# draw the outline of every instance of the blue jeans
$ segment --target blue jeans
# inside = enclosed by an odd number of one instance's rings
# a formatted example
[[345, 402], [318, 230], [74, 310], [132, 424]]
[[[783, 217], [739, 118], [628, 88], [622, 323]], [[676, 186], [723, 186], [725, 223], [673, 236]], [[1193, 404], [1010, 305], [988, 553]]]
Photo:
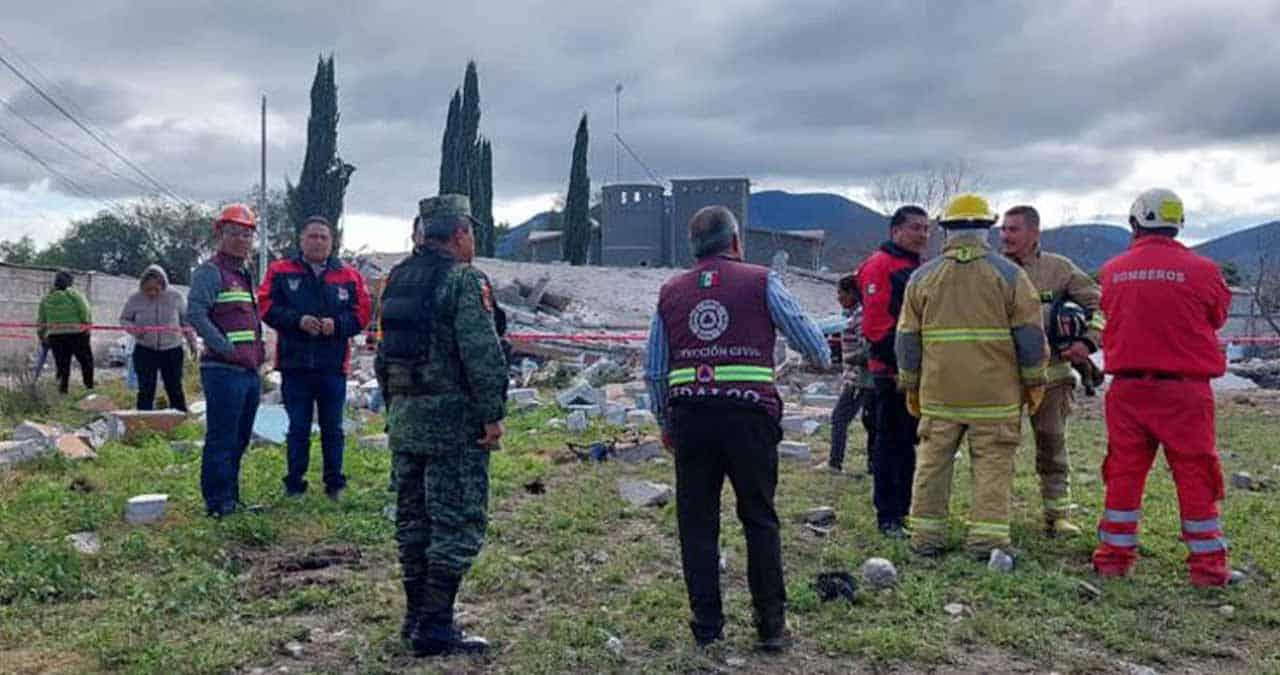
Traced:
[[287, 492], [296, 494], [306, 490], [307, 484], [304, 478], [309, 466], [311, 430], [314, 410], [318, 410], [323, 462], [323, 479], [327, 493], [344, 488], [347, 480], [342, 473], [344, 447], [343, 414], [345, 406], [347, 381], [343, 375], [291, 370], [282, 372], [282, 398], [289, 420], [287, 439], [287, 473], [283, 480]]
[[260, 380], [257, 372], [239, 368], [205, 367], [200, 370], [206, 401], [206, 430], [201, 469], [201, 489], [209, 514], [220, 515], [233, 512], [240, 500], [239, 483], [241, 460], [250, 442], [261, 391]]

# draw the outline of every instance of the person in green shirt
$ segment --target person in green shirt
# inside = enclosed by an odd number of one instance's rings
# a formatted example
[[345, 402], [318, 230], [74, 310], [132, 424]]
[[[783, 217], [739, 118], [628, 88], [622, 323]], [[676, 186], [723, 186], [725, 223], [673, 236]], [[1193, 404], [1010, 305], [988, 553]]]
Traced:
[[72, 288], [73, 277], [69, 271], [61, 270], [55, 274], [54, 289], [42, 299], [38, 309], [37, 322], [37, 334], [42, 346], [47, 346], [54, 354], [58, 391], [67, 394], [72, 356], [79, 363], [84, 385], [88, 389], [94, 389], [94, 365], [90, 339], [90, 327], [92, 323], [92, 312], [83, 294]]

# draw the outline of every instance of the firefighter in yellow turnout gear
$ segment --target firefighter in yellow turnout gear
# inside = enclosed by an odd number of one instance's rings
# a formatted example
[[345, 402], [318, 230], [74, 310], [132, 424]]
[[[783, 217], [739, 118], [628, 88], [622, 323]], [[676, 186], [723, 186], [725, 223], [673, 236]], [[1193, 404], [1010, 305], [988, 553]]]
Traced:
[[1030, 278], [1039, 295], [1046, 330], [1052, 332], [1055, 308], [1069, 301], [1083, 309], [1089, 317], [1080, 336], [1065, 336], [1070, 345], [1062, 348], [1051, 347], [1046, 376], [1047, 385], [1043, 404], [1031, 418], [1036, 450], [1036, 468], [1040, 479], [1046, 532], [1051, 536], [1080, 534], [1080, 528], [1070, 521], [1070, 469], [1066, 442], [1067, 420], [1071, 412], [1076, 382], [1071, 365], [1088, 366], [1090, 354], [1101, 347], [1101, 333], [1106, 323], [1100, 307], [1101, 293], [1099, 285], [1068, 258], [1040, 250], [1040, 216], [1032, 206], [1016, 206], [1005, 212], [1000, 234], [1003, 253], [1019, 264]]
[[946, 548], [954, 456], [966, 434], [970, 440], [973, 491], [966, 549], [981, 556], [1010, 545], [1010, 505], [1023, 402], [1034, 414], [1044, 395], [1046, 347], [1038, 295], [1026, 273], [1014, 263], [991, 250], [986, 239], [997, 218], [983, 198], [967, 194], [954, 197], [938, 220], [948, 235], [941, 255], [916, 270], [907, 286], [896, 339], [900, 387], [906, 392], [909, 410], [920, 419], [918, 457], [909, 522], [912, 550], [922, 555], [938, 555]]

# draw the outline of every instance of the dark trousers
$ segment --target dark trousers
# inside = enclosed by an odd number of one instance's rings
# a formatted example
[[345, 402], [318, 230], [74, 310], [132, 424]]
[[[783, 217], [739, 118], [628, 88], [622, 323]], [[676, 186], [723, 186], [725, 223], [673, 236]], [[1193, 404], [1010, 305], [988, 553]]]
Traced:
[[846, 450], [849, 424], [862, 411], [862, 424], [867, 433], [867, 461], [868, 473], [872, 472], [872, 464], [871, 458], [874, 436], [873, 418], [870, 413], [873, 407], [872, 390], [847, 384], [842, 391], [831, 416], [831, 448], [829, 456], [829, 465], [837, 469], [842, 468]]
[[84, 386], [88, 389], [94, 388], [94, 365], [89, 332], [49, 335], [47, 340], [54, 356], [57, 382], [59, 392], [67, 394], [70, 374], [71, 358], [75, 358], [79, 365], [82, 375]]
[[309, 466], [313, 411], [318, 411], [323, 463], [323, 480], [327, 491], [331, 492], [345, 487], [346, 479], [342, 472], [344, 448], [343, 418], [346, 396], [346, 378], [340, 374], [290, 370], [282, 373], [281, 396], [289, 419], [287, 438], [287, 473], [283, 480], [287, 492], [296, 493], [304, 492], [308, 484], [304, 479]]
[[720, 498], [724, 480], [727, 475], [737, 497], [737, 514], [743, 526], [748, 552], [748, 578], [757, 624], [763, 633], [781, 631], [786, 599], [778, 518], [774, 506], [778, 469], [777, 445], [782, 435], [777, 421], [762, 410], [685, 403], [671, 408], [668, 427], [675, 452], [677, 515], [684, 575], [693, 615], [692, 628], [701, 639], [716, 636], [723, 625], [719, 564]]
[[206, 430], [201, 469], [201, 488], [207, 511], [212, 514], [224, 514], [232, 512], [240, 501], [239, 480], [241, 461], [252, 437], [252, 429], [259, 403], [261, 388], [258, 372], [241, 368], [201, 367], [201, 379], [206, 399]]
[[133, 366], [138, 379], [138, 390], [136, 404], [137, 410], [153, 410], [158, 376], [162, 379], [170, 408], [183, 411], [187, 410], [182, 380], [184, 359], [184, 351], [181, 346], [163, 350], [158, 350], [136, 345], [133, 354]]
[[907, 411], [905, 395], [898, 391], [896, 380], [888, 377], [875, 377], [875, 437], [872, 454], [873, 472], [873, 497], [878, 525], [882, 530], [902, 526], [910, 510], [913, 477], [915, 469], [915, 450], [918, 420]]

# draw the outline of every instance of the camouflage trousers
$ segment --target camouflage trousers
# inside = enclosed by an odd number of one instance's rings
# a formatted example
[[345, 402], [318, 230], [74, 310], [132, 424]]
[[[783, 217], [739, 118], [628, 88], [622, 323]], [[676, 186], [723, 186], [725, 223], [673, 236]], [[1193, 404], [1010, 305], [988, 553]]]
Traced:
[[397, 491], [396, 535], [404, 578], [426, 577], [429, 567], [433, 574], [460, 578], [468, 571], [483, 545], [487, 524], [489, 452], [467, 444], [455, 452], [426, 454], [394, 452], [393, 462]]
[[1034, 431], [1036, 452], [1036, 468], [1040, 479], [1044, 510], [1046, 518], [1060, 518], [1069, 516], [1071, 502], [1070, 489], [1070, 468], [1066, 443], [1067, 423], [1074, 398], [1074, 380], [1052, 384], [1046, 389], [1043, 401], [1038, 411], [1030, 420]]

